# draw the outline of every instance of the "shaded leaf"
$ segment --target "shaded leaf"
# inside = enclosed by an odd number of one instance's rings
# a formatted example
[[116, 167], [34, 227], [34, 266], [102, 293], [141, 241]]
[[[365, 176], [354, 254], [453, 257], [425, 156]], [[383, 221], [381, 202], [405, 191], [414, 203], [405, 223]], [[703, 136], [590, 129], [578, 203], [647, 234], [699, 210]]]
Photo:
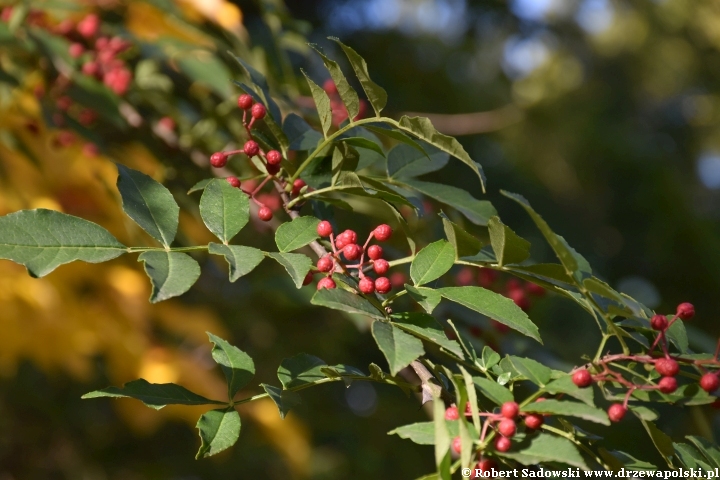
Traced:
[[196, 428], [198, 429], [201, 440], [201, 446], [196, 456], [196, 459], [205, 458], [216, 454], [230, 447], [236, 443], [239, 437], [241, 425], [241, 418], [233, 406], [226, 409], [211, 410], [202, 415], [199, 419]]
[[320, 369], [327, 366], [324, 361], [312, 355], [302, 353], [291, 358], [287, 358], [282, 361], [277, 372], [278, 378], [285, 389], [305, 385], [326, 378], [325, 374]]
[[445, 234], [448, 240], [454, 247], [456, 252], [456, 256], [459, 258], [477, 255], [480, 251], [487, 243], [473, 236], [463, 229], [458, 225], [450, 220], [442, 211], [439, 215], [442, 219]]
[[301, 397], [296, 392], [285, 390], [266, 384], [261, 384], [261, 386], [266, 392], [276, 405], [279, 411], [281, 417], [283, 420], [291, 408], [301, 404]]
[[352, 48], [344, 44], [337, 38], [331, 37], [329, 38], [339, 44], [348, 58], [353, 69], [365, 92], [367, 97], [378, 117], [387, 103], [387, 94], [385, 90], [370, 79], [365, 60]]
[[521, 408], [522, 412], [538, 413], [567, 416], [571, 416], [605, 425], [611, 425], [607, 413], [603, 410], [582, 403], [550, 399], [540, 402], [533, 402]]
[[373, 151], [383, 157], [385, 156], [385, 153], [381, 146], [375, 142], [369, 139], [361, 137], [344, 137], [338, 141], [352, 146], [358, 148], [362, 148]]
[[424, 349], [421, 341], [414, 337], [406, 333], [392, 324], [379, 321], [375, 321], [372, 326], [372, 334], [381, 350], [388, 362], [391, 374], [395, 375], [424, 353]]
[[265, 257], [263, 252], [257, 249], [252, 247], [233, 245], [224, 245], [213, 243], [209, 243], [208, 250], [210, 254], [224, 256], [229, 266], [229, 281], [234, 282], [241, 277], [249, 273], [262, 262]]
[[194, 259], [185, 253], [169, 251], [149, 251], [142, 253], [137, 260], [144, 262], [144, 269], [151, 281], [152, 291], [150, 298], [151, 303], [155, 303], [181, 295], [190, 289], [197, 280], [200, 274], [200, 267]]
[[491, 217], [497, 214], [496, 210], [489, 201], [484, 201], [478, 200], [465, 190], [447, 185], [436, 183], [426, 182], [413, 179], [403, 179], [401, 184], [406, 186], [438, 201], [456, 209], [475, 224], [485, 226]]
[[401, 143], [390, 150], [387, 156], [387, 171], [388, 177], [397, 179], [413, 177], [422, 175], [436, 171], [447, 165], [449, 158], [449, 154], [427, 144], [421, 146], [425, 153], [408, 144]]
[[279, 253], [271, 252], [268, 255], [282, 265], [286, 270], [293, 280], [297, 288], [301, 288], [304, 280], [312, 265], [312, 261], [307, 255], [291, 253]]
[[462, 358], [463, 352], [460, 346], [456, 341], [448, 339], [444, 331], [432, 315], [421, 313], [411, 313], [403, 312], [391, 316], [395, 326], [422, 339], [435, 344]]
[[338, 63], [330, 59], [317, 48], [312, 45], [311, 46], [321, 57], [326, 68], [329, 72], [335, 84], [340, 97], [347, 110], [349, 118], [352, 120], [359, 114], [359, 99], [357, 94], [348, 82], [341, 69]]
[[208, 229], [226, 245], [249, 221], [249, 200], [246, 194], [239, 189], [232, 186], [225, 180], [215, 179], [208, 183], [205, 187], [199, 206], [201, 216]]
[[311, 300], [311, 304], [351, 313], [367, 315], [376, 319], [385, 319], [384, 313], [379, 310], [369, 301], [360, 295], [337, 288], [333, 289], [326, 289], [318, 290], [313, 296]]
[[223, 404], [226, 403], [209, 399], [194, 393], [179, 385], [172, 383], [156, 384], [150, 383], [143, 379], [139, 379], [127, 383], [122, 387], [110, 387], [85, 394], [81, 398], [86, 399], [106, 397], [117, 398], [133, 398], [141, 401], [146, 405], [157, 410], [171, 404], [192, 405]]
[[283, 125], [283, 130], [288, 139], [289, 145], [289, 149], [294, 150], [314, 150], [323, 138], [323, 135], [314, 129], [301, 117], [294, 113], [290, 113], [285, 117]]
[[488, 227], [492, 246], [499, 265], [502, 266], [506, 264], [520, 263], [527, 259], [530, 255], [530, 243], [526, 240], [520, 237], [512, 230], [501, 222], [498, 216], [492, 216], [488, 223]]
[[24, 210], [0, 217], [0, 257], [25, 266], [32, 277], [41, 277], [47, 275], [60, 265], [78, 260], [91, 263], [98, 263], [110, 260], [124, 254], [128, 249], [104, 228], [87, 220], [51, 210], [39, 209], [35, 210]]
[[228, 397], [231, 401], [236, 393], [254, 377], [255, 373], [255, 367], [252, 358], [240, 349], [232, 345], [223, 339], [214, 335], [210, 332], [206, 332], [210, 340], [214, 345], [211, 353], [214, 360], [221, 368], [226, 378], [228, 387]]

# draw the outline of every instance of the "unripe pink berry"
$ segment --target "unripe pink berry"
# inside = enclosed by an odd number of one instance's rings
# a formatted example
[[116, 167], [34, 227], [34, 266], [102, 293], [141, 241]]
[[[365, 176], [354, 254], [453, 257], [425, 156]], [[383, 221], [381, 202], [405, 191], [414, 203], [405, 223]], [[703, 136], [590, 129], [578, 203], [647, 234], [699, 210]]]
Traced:
[[650, 321], [651, 328], [658, 331], [664, 331], [668, 326], [668, 322], [667, 317], [663, 315], [658, 314], [653, 316]]
[[510, 439], [503, 436], [498, 436], [495, 441], [494, 445], [495, 449], [499, 452], [506, 452], [511, 449], [512, 443]]
[[267, 163], [273, 165], [278, 165], [281, 163], [282, 159], [282, 155], [279, 151], [275, 150], [270, 150], [266, 155]]
[[460, 436], [455, 436], [452, 442], [452, 448], [455, 453], [460, 454], [462, 449], [462, 442]]
[[536, 430], [540, 428], [544, 422], [543, 415], [533, 413], [526, 415], [525, 420], [525, 424], [528, 429]]
[[674, 359], [670, 358], [661, 358], [655, 361], [655, 369], [660, 375], [665, 376], [673, 377], [678, 374], [679, 370], [679, 364]]
[[508, 297], [513, 300], [518, 307], [525, 311], [530, 308], [530, 302], [527, 296], [523, 290], [517, 289], [513, 289], [508, 292]]
[[97, 76], [100, 70], [99, 65], [96, 61], [91, 61], [84, 63], [82, 66], [82, 73], [88, 76], [92, 76], [93, 77]]
[[[472, 478], [489, 478], [482, 475], [486, 472], [492, 472], [493, 469], [497, 470], [498, 466], [496, 462], [490, 459], [486, 459], [481, 461], [476, 464], [474, 469]], [[476, 475], [476, 470], [480, 470], [479, 471], [481, 475], [479, 476]]]
[[[402, 288], [407, 281], [407, 275], [403, 272], [393, 272], [390, 276], [391, 285], [395, 288]], [[389, 263], [388, 266], [389, 269]]]
[[371, 295], [375, 290], [375, 282], [369, 277], [365, 276], [360, 280], [358, 285], [361, 292], [366, 295]]
[[592, 376], [588, 370], [584, 369], [581, 369], [574, 372], [572, 376], [572, 381], [577, 387], [582, 388], [586, 388], [592, 384]]
[[132, 79], [132, 73], [125, 68], [114, 68], [103, 75], [103, 81], [112, 91], [118, 95], [124, 95], [129, 87]]
[[327, 273], [331, 271], [334, 267], [334, 261], [330, 255], [328, 255], [323, 257], [318, 260], [316, 265], [319, 271]]
[[258, 212], [258, 218], [263, 221], [268, 221], [272, 219], [273, 218], [273, 214], [271, 209], [267, 207], [261, 207]]
[[474, 284], [475, 278], [475, 274], [471, 268], [465, 267], [460, 270], [457, 274], [455, 278], [455, 283], [459, 286], [469, 286]]
[[389, 225], [385, 224], [381, 224], [375, 228], [374, 232], [374, 236], [377, 240], [382, 242], [389, 240], [392, 234], [392, 229]]
[[385, 294], [389, 292], [392, 287], [389, 279], [385, 277], [378, 277], [375, 281], [375, 288], [377, 292], [381, 294]]
[[244, 144], [243, 151], [248, 157], [256, 156], [259, 152], [259, 146], [256, 141], [250, 140]]
[[347, 244], [343, 249], [343, 254], [347, 260], [353, 261], [361, 257], [363, 251], [362, 247], [356, 244]]
[[266, 115], [266, 109], [264, 105], [260, 103], [256, 103], [252, 106], [251, 110], [251, 114], [254, 119], [259, 120], [263, 119]]
[[317, 228], [317, 232], [319, 236], [324, 237], [328, 237], [333, 231], [331, 223], [328, 221], [323, 220], [318, 224]]
[[498, 430], [500, 434], [504, 436], [509, 438], [514, 436], [516, 432], [516, 425], [513, 419], [505, 418], [498, 423]]
[[453, 405], [452, 405], [446, 409], [445, 414], [445, 419], [448, 420], [458, 420], [459, 418], [459, 412], [457, 406]]
[[720, 380], [715, 373], [705, 373], [701, 378], [699, 383], [702, 389], [709, 393], [715, 391], [720, 385]]
[[383, 259], [378, 259], [373, 261], [373, 268], [375, 272], [379, 275], [385, 275], [389, 269], [389, 262]]
[[501, 407], [501, 415], [508, 419], [514, 419], [518, 415], [519, 411], [519, 406], [516, 402], [513, 401], [509, 402], [505, 402]]
[[100, 18], [95, 14], [89, 14], [78, 23], [76, 28], [79, 34], [85, 38], [89, 38], [94, 37], [97, 33], [99, 29], [100, 25]]
[[676, 391], [678, 386], [675, 377], [670, 376], [662, 377], [658, 384], [660, 392], [667, 394], [672, 393]]
[[80, 57], [83, 53], [84, 53], [85, 49], [83, 45], [79, 43], [72, 43], [69, 47], [68, 51], [71, 57], [76, 58]]
[[254, 101], [251, 95], [245, 94], [241, 94], [238, 98], [237, 104], [240, 109], [246, 110], [250, 109], [253, 105]]
[[379, 259], [382, 257], [383, 253], [383, 248], [378, 245], [373, 245], [369, 247], [368, 246], [367, 252], [370, 259], [375, 260]]
[[220, 168], [224, 167], [227, 163], [228, 155], [223, 152], [216, 152], [211, 155], [210, 160], [210, 164], [216, 168]]
[[318, 290], [325, 289], [332, 289], [336, 288], [336, 284], [333, 279], [329, 277], [325, 277], [318, 282], [317, 287]]
[[608, 414], [609, 418], [612, 422], [620, 422], [627, 412], [627, 408], [621, 404], [615, 403], [610, 406], [608, 410]]
[[695, 309], [693, 304], [686, 302], [678, 305], [676, 313], [682, 320], [689, 320], [694, 317], [695, 313]]
[[232, 187], [236, 188], [240, 188], [241, 184], [241, 182], [237, 177], [233, 176], [229, 176], [226, 180]]

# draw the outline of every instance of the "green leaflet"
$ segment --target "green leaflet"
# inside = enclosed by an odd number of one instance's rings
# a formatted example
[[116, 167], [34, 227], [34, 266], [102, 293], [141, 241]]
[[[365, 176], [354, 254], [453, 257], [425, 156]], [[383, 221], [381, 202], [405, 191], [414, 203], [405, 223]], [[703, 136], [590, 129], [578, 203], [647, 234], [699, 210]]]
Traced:
[[410, 269], [410, 276], [417, 287], [435, 280], [445, 274], [454, 264], [456, 256], [455, 250], [452, 244], [444, 240], [439, 240], [430, 244], [420, 251], [412, 261]]
[[234, 282], [241, 277], [249, 273], [260, 264], [265, 257], [264, 253], [260, 250], [252, 247], [233, 245], [224, 245], [213, 243], [209, 243], [208, 250], [210, 254], [224, 256], [229, 266], [229, 281]]
[[212, 352], [212, 356], [214, 360], [221, 368], [226, 378], [228, 387], [228, 398], [232, 400], [238, 390], [247, 384], [255, 375], [255, 367], [252, 358], [244, 352], [229, 343], [223, 339], [214, 335], [209, 332], [206, 332], [210, 340], [214, 345]]
[[419, 357], [424, 354], [424, 349], [421, 341], [414, 337], [406, 333], [392, 324], [380, 321], [375, 321], [372, 326], [372, 334], [375, 339], [378, 346], [386, 358], [392, 375], [397, 375], [397, 373]]
[[311, 259], [305, 255], [292, 253], [271, 253], [267, 254], [283, 266], [291, 277], [296, 287], [301, 288], [305, 277], [312, 265]]
[[332, 125], [332, 112], [329, 97], [325, 91], [311, 80], [307, 73], [301, 70], [307, 81], [311, 91], [312, 96], [314, 100], [324, 135], [326, 138]]
[[24, 210], [0, 217], [0, 257], [25, 266], [32, 277], [45, 276], [61, 265], [78, 260], [93, 263], [98, 263], [110, 260], [126, 253], [127, 248], [119, 242], [105, 228], [81, 218], [46, 209]]
[[172, 404], [191, 405], [226, 404], [223, 402], [208, 399], [192, 392], [181, 386], [172, 383], [158, 384], [150, 383], [143, 379], [139, 379], [126, 383], [122, 388], [114, 387], [110, 387], [85, 394], [81, 398], [86, 399], [106, 397], [123, 398], [131, 398], [139, 400], [149, 407], [159, 410], [165, 406]]
[[279, 366], [277, 373], [278, 378], [285, 389], [296, 387], [315, 382], [327, 377], [320, 369], [328, 365], [322, 360], [314, 356], [302, 353], [294, 357], [284, 359]]
[[284, 223], [276, 230], [275, 235], [276, 244], [280, 252], [289, 252], [300, 248], [310, 243], [318, 238], [317, 229], [320, 220], [311, 216], [301, 216], [289, 222]]
[[485, 226], [491, 217], [497, 214], [497, 212], [490, 202], [478, 200], [466, 191], [459, 188], [437, 183], [427, 182], [414, 179], [404, 179], [395, 182], [400, 186], [404, 185], [408, 187], [456, 209], [472, 222], [478, 225]]
[[387, 94], [385, 90], [371, 80], [368, 71], [366, 61], [353, 49], [344, 44], [339, 39], [332, 37], [328, 37], [332, 40], [339, 44], [348, 58], [351, 65], [366, 94], [371, 105], [378, 117], [387, 103]]
[[205, 187], [199, 206], [201, 216], [208, 229], [226, 245], [249, 221], [249, 199], [240, 189], [232, 187], [226, 180], [216, 179], [208, 183]]
[[261, 386], [276, 405], [279, 411], [281, 419], [284, 419], [290, 409], [300, 404], [301, 402], [301, 398], [296, 392], [281, 389], [277, 387], [266, 384], [261, 384]]
[[348, 82], [341, 69], [338, 63], [330, 59], [322, 53], [319, 49], [312, 45], [311, 46], [321, 57], [326, 68], [329, 72], [337, 88], [339, 95], [347, 110], [349, 118], [351, 121], [359, 114], [359, 99], [357, 94]]
[[422, 145], [425, 153], [407, 144], [401, 143], [392, 148], [387, 155], [387, 171], [388, 177], [398, 179], [415, 177], [436, 171], [447, 165], [449, 158], [448, 154], [428, 144]]
[[604, 410], [582, 403], [548, 399], [542, 402], [534, 402], [522, 407], [521, 411], [526, 412], [549, 414], [555, 415], [572, 416], [604, 425], [611, 425], [607, 414]]
[[211, 410], [200, 417], [196, 426], [199, 431], [199, 435], [201, 439], [201, 446], [196, 456], [196, 459], [205, 458], [216, 454], [230, 447], [236, 443], [239, 437], [241, 425], [241, 419], [234, 407], [230, 407], [223, 409]]
[[150, 299], [151, 303], [156, 303], [182, 294], [189, 290], [197, 280], [200, 274], [200, 267], [194, 259], [185, 253], [169, 251], [149, 251], [142, 253], [137, 260], [144, 262], [145, 271], [151, 281], [152, 291]]
[[530, 243], [526, 240], [520, 237], [512, 230], [501, 222], [498, 216], [494, 216], [489, 219], [488, 226], [491, 243], [500, 267], [506, 264], [517, 264], [522, 262], [530, 256]]
[[350, 313], [366, 315], [376, 319], [385, 319], [384, 312], [380, 311], [369, 301], [360, 295], [337, 288], [329, 290], [327, 289], [318, 290], [311, 299], [312, 304]]

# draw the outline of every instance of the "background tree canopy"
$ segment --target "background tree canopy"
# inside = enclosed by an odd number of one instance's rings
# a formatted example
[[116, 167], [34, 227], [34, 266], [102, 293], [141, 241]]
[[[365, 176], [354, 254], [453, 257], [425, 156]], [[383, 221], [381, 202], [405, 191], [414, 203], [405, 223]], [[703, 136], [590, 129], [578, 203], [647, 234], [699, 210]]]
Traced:
[[[133, 64], [135, 88], [128, 93], [148, 126], [131, 129], [114, 126], [112, 117], [87, 132], [103, 154], [96, 158], [80, 143], [60, 148], [47, 104], [32, 94], [41, 79], [29, 64], [21, 85], [2, 84], [0, 91], [0, 213], [43, 206], [100, 222], [122, 241], [138, 235], [126, 222], [113, 192], [116, 160], [161, 179], [174, 192], [184, 192], [207, 174], [201, 159], [238, 137], [239, 123], [231, 112], [237, 91], [230, 82], [244, 76], [225, 51], [232, 50], [266, 73], [277, 90], [302, 104], [310, 95], [298, 74], [301, 66], [320, 85], [327, 75], [319, 58], [308, 53], [307, 40], [337, 59], [341, 52], [327, 37], [336, 35], [366, 58], [374, 80], [389, 92], [388, 116], [417, 111], [429, 115], [440, 131], [458, 136], [471, 156], [482, 164], [489, 179], [487, 197], [459, 161], [432, 175], [434, 180], [466, 189], [502, 209], [504, 221], [533, 244], [533, 257], [550, 260], [552, 253], [522, 210], [499, 194], [500, 189], [522, 192], [551, 225], [591, 262], [600, 278], [658, 310], [669, 311], [681, 301], [693, 301], [699, 313], [688, 329], [691, 345], [712, 352], [720, 329], [713, 321], [720, 303], [720, 129], [720, 6], [710, 0], [514, 0], [510, 2], [450, 0], [286, 0], [261, 0], [214, 4], [130, 1], [110, 5], [104, 17], [121, 34], [138, 42], [146, 63]], [[158, 413], [131, 402], [85, 402], [79, 397], [89, 390], [142, 377], [154, 382], [175, 381], [209, 396], [225, 389], [209, 358], [206, 329], [230, 339], [255, 359], [258, 380], [272, 378], [281, 359], [309, 350], [331, 364], [383, 362], [362, 319], [309, 306], [310, 291], [296, 289], [280, 268], [259, 270], [229, 285], [224, 265], [208, 260], [198, 284], [182, 298], [151, 306], [141, 264], [126, 259], [99, 266], [71, 264], [42, 279], [30, 279], [19, 265], [0, 261], [0, 479], [73, 478], [114, 479], [237, 478], [238, 472], [249, 478], [414, 478], [432, 469], [431, 447], [420, 447], [387, 433], [396, 426], [428, 418], [420, 407], [411, 408], [401, 391], [365, 384], [309, 391], [293, 414], [281, 421], [273, 404], [256, 402], [242, 413], [248, 417], [238, 446], [209, 460], [192, 460], [197, 441], [193, 423], [202, 409], [168, 407]], [[533, 304], [530, 317], [550, 333], [541, 351], [458, 310], [503, 351], [543, 357], [557, 368], [569, 370], [597, 339], [594, 332], [568, 330], [566, 319], [583, 313], [571, 304], [547, 295]], [[661, 416], [660, 428], [675, 438], [689, 433], [717, 439], [718, 420], [711, 406]], [[615, 428], [607, 440], [660, 464], [635, 419]], [[180, 235], [197, 243], [211, 239], [200, 220], [181, 205]], [[364, 231], [387, 216], [367, 208], [368, 219], [338, 212], [337, 219]], [[33, 8], [51, 8], [70, 18], [80, 18], [88, 5], [30, 2]], [[162, 113], [177, 122], [177, 144], [169, 146], [155, 127]], [[244, 231], [242, 242], [262, 248], [273, 236]], [[422, 214], [435, 216], [442, 206], [424, 201]], [[0, 74], [15, 73], [0, 52]], [[421, 239], [438, 238], [420, 227]], [[0, 41], [11, 43], [4, 30]]]

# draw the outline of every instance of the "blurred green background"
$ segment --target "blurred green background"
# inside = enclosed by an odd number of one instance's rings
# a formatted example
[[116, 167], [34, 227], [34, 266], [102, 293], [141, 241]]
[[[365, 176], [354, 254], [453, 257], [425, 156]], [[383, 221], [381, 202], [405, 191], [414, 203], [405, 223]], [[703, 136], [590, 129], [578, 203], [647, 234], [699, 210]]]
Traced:
[[[712, 352], [720, 329], [714, 320], [720, 308], [720, 82], [720, 4], [711, 0], [525, 0], [495, 1], [443, 0], [286, 0], [291, 16], [307, 22], [307, 38], [338, 59], [340, 53], [326, 37], [337, 36], [367, 59], [372, 78], [389, 92], [389, 116], [415, 111], [431, 117], [439, 131], [458, 136], [472, 157], [484, 166], [489, 186], [486, 198], [461, 167], [452, 163], [433, 178], [469, 190], [477, 197], [491, 199], [508, 225], [533, 242], [533, 258], [552, 262], [552, 254], [521, 209], [499, 195], [500, 189], [523, 193], [556, 231], [589, 260], [598, 276], [660, 312], [671, 312], [681, 300], [694, 303], [699, 314], [688, 327], [693, 348]], [[364, 323], [308, 306], [311, 289], [295, 290], [279, 269], [268, 265], [234, 284], [227, 284], [225, 266], [207, 260], [200, 283], [178, 303], [179, 309], [156, 312], [133, 306], [119, 328], [143, 333], [122, 337], [129, 352], [137, 341], [143, 351], [120, 375], [105, 351], [89, 349], [92, 363], [78, 372], [58, 361], [86, 344], [79, 333], [96, 327], [73, 326], [77, 342], [52, 346], [53, 336], [21, 340], [26, 347], [6, 350], [0, 382], [0, 480], [81, 479], [414, 478], [432, 470], [432, 450], [385, 434], [399, 425], [428, 418], [418, 402], [394, 390], [359, 383], [347, 390], [337, 384], [303, 392], [304, 404], [281, 423], [272, 405], [246, 412], [240, 441], [233, 449], [209, 460], [193, 460], [198, 441], [189, 416], [172, 413], [159, 422], [158, 413], [121, 405], [130, 401], [80, 401], [82, 393], [143, 374], [166, 379], [166, 369], [195, 369], [172, 378], [218, 388], [194, 377], [210, 376], [202, 330], [217, 329], [256, 360], [258, 382], [277, 383], [273, 375], [281, 359], [306, 351], [332, 364], [343, 363], [364, 368], [371, 362], [385, 365]], [[542, 297], [529, 312], [546, 340], [542, 349], [510, 334], [500, 336], [483, 320], [447, 307], [440, 312], [481, 328], [503, 353], [525, 353], [564, 370], [582, 362], [580, 355], [593, 349], [597, 338], [592, 322], [579, 310], [558, 298]], [[661, 428], [675, 438], [691, 432], [713, 438], [720, 430], [713, 408], [662, 408]], [[272, 29], [267, 12], [280, 2], [239, 1], [238, 5], [251, 45], [265, 52], [273, 69]], [[610, 430], [608, 443], [621, 442], [624, 449], [647, 461], [658, 461], [645, 434], [634, 419]], [[0, 335], [22, 337], [37, 319], [10, 305], [1, 292], [0, 326], [14, 316], [23, 319]], [[102, 291], [133, 284], [134, 261], [105, 272]], [[320, 83], [327, 76], [318, 58], [294, 53], [288, 56], [295, 70], [302, 66]], [[378, 221], [338, 212], [337, 222], [365, 232]], [[180, 171], [169, 183], [185, 190], [203, 172], [173, 165]], [[86, 283], [71, 287], [79, 306], [61, 310], [71, 317], [84, 307]], [[272, 237], [245, 231], [238, 241], [252, 245], [271, 245]], [[417, 230], [421, 244], [443, 235], [436, 222]], [[91, 277], [95, 266], [63, 267], [67, 277], [81, 271]], [[102, 297], [112, 311], [124, 301], [108, 291]], [[3, 211], [33, 205], [31, 195], [22, 202], [3, 204]], [[0, 281], [23, 273], [3, 263]], [[21, 189], [26, 184], [4, 178], [4, 188]], [[434, 221], [438, 206], [428, 206], [425, 216]], [[50, 306], [47, 321], [63, 321]], [[137, 298], [146, 299], [145, 287], [138, 287]], [[0, 159], [6, 167], [11, 162], [5, 151]]]

